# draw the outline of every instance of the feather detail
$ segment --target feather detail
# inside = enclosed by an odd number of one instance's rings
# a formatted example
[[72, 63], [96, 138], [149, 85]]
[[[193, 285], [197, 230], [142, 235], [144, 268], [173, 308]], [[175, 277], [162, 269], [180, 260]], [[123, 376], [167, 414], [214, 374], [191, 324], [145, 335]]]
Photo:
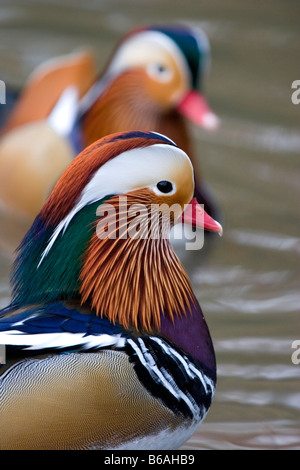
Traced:
[[[12, 280], [13, 288], [13, 300], [18, 303], [28, 304], [46, 301], [52, 302], [56, 300], [78, 298], [80, 282], [79, 277], [85, 258], [85, 253], [95, 229], [97, 221], [97, 208], [112, 195], [107, 193], [108, 187], [104, 190], [102, 186], [107, 180], [100, 182], [93, 176], [98, 174], [99, 168], [121, 154], [139, 149], [148, 149], [153, 146], [161, 151], [165, 146], [167, 159], [171, 147], [189, 171], [190, 165], [186, 155], [176, 147], [174, 143], [162, 135], [152, 132], [127, 132], [122, 134], [112, 134], [93, 144], [78, 156], [63, 174], [45, 205], [19, 247]], [[185, 194], [188, 184], [183, 184], [183, 190], [178, 192], [179, 200], [188, 201], [190, 196]], [[120, 237], [127, 233], [128, 227], [119, 225]], [[139, 199], [136, 194], [135, 204], [144, 203], [144, 199]], [[175, 200], [169, 199], [165, 198], [165, 202], [171, 205]], [[120, 214], [122, 221], [125, 215]], [[112, 243], [110, 250], [115, 249]], [[119, 194], [117, 190], [111, 194]], [[140, 155], [136, 161], [140, 162]], [[133, 276], [129, 271], [128, 276]]]
[[[130, 205], [142, 200], [147, 208], [151, 199], [151, 194], [149, 190], [141, 190], [126, 194], [126, 202], [122, 203], [117, 195], [106, 201], [115, 208], [119, 225], [114, 226], [110, 236], [101, 238], [100, 234], [93, 234], [85, 254], [85, 259], [80, 275], [80, 291], [82, 302], [88, 302], [98, 315], [107, 317], [112, 322], [118, 322], [126, 328], [132, 326], [137, 329], [148, 331], [160, 329], [161, 315], [165, 315], [173, 321], [175, 316], [180, 316], [187, 311], [190, 312], [195, 299], [190, 283], [183, 267], [173, 250], [167, 238], [160, 236], [142, 238], [148, 228], [151, 221], [143, 216], [136, 222], [140, 229], [139, 234], [133, 237], [124, 237], [132, 227], [133, 219], [127, 216]], [[159, 215], [157, 231], [162, 231], [162, 214]]]
[[96, 140], [113, 132], [120, 132], [125, 130], [146, 129], [150, 129], [156, 132], [161, 132], [166, 135], [188, 154], [191, 155], [193, 151], [189, 135], [187, 122], [175, 109], [167, 109], [163, 112], [157, 104], [150, 99], [145, 90], [145, 70], [126, 70], [114, 79], [103, 91], [95, 102], [82, 118], [82, 128], [85, 145], [89, 145]]
[[88, 90], [96, 78], [96, 65], [92, 54], [88, 51], [81, 51], [81, 52], [59, 57], [55, 59], [50, 59], [37, 68], [30, 77], [22, 94], [16, 106], [12, 112], [5, 127], [4, 132], [10, 131], [27, 123], [47, 119], [49, 115], [57, 103], [62, 93], [69, 87], [74, 87], [78, 91], [79, 97], [82, 97]]
[[[159, 134], [152, 132], [139, 133], [133, 132], [127, 132], [122, 134], [116, 133], [108, 135], [89, 146], [76, 157], [65, 171], [55, 186], [50, 196], [44, 206], [40, 214], [42, 219], [52, 226], [56, 226], [71, 212], [82, 192], [97, 170], [101, 166], [121, 153], [132, 149], [145, 147], [163, 143], [176, 146], [171, 140]], [[67, 199], [65, 196], [66, 192], [68, 195]], [[73, 176], [76, 175], [76, 180]]]
[[127, 70], [117, 77], [112, 81], [98, 98], [82, 119], [83, 133], [86, 145], [90, 144], [96, 140], [112, 132], [120, 132], [125, 130], [144, 129], [159, 130], [159, 121], [161, 114], [161, 110], [147, 95], [145, 88], [145, 70]]

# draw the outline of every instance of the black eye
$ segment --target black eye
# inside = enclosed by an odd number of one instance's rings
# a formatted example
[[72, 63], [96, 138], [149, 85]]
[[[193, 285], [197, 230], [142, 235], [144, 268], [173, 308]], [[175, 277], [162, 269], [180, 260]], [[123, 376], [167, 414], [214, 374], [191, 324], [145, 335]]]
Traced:
[[164, 65], [158, 64], [155, 66], [157, 67], [157, 71], [160, 73], [162, 73], [166, 71], [166, 67]]
[[172, 191], [173, 190], [173, 186], [171, 182], [169, 181], [164, 180], [157, 183], [157, 188], [163, 193], [168, 193]]
[[173, 70], [165, 65], [160, 63], [149, 63], [146, 68], [149, 75], [156, 80], [158, 80], [162, 82], [169, 82], [173, 77]]

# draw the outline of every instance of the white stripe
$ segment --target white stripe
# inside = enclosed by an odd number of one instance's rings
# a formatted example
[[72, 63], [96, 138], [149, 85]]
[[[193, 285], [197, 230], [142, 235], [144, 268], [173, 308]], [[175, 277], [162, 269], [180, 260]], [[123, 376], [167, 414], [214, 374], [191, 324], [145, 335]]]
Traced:
[[[178, 401], [181, 399], [185, 402], [191, 411], [194, 416], [197, 409], [199, 410], [196, 416], [198, 416], [200, 411], [197, 405], [193, 399], [193, 403], [180, 389], [176, 383], [173, 377], [169, 374], [165, 368], [159, 369], [154, 360], [148, 349], [145, 345], [141, 338], [138, 338], [139, 343], [143, 352], [143, 355], [137, 346], [136, 343], [131, 340], [127, 340], [132, 346], [136, 352], [141, 362], [147, 369], [153, 377], [153, 373], [158, 377], [165, 388], [167, 388]], [[148, 361], [145, 361], [145, 357], [146, 357]]]
[[[195, 415], [195, 413], [196, 409], [200, 409], [199, 408], [194, 400], [191, 401], [185, 393], [183, 393], [176, 383], [174, 379], [166, 370], [167, 369], [162, 368], [162, 369], [164, 372], [164, 374], [173, 385], [173, 387], [175, 386], [179, 391], [179, 393], [177, 393], [177, 397], [182, 399], [187, 405], [190, 409], [193, 415]], [[197, 416], [199, 413], [198, 411]]]
[[211, 379], [204, 374], [201, 373], [197, 368], [192, 365], [194, 364], [190, 364], [190, 367], [200, 379], [206, 392], [207, 392], [207, 387], [208, 385], [211, 389], [212, 394], [213, 393], [215, 389], [215, 388]]
[[167, 345], [159, 338], [151, 337], [151, 339], [158, 343], [165, 350], [168, 355], [173, 355], [181, 362], [184, 367], [186, 372], [191, 378], [195, 378], [196, 375], [200, 380], [204, 388], [207, 394], [207, 386], [211, 387], [210, 388], [212, 393], [214, 393], [215, 387], [213, 381], [194, 366], [194, 364], [190, 361], [186, 362], [182, 356], [175, 350]]
[[68, 86], [64, 91], [48, 117], [47, 122], [54, 131], [58, 134], [62, 136], [69, 136], [74, 126], [77, 117], [78, 97], [78, 89], [74, 86]]
[[23, 326], [25, 322], [28, 322], [26, 321], [31, 320], [39, 316], [39, 315], [38, 311], [37, 313], [33, 313], [33, 314], [26, 317], [22, 320], [11, 324], [12, 327], [21, 326]]
[[191, 163], [186, 153], [177, 147], [167, 144], [156, 144], [142, 148], [135, 148], [122, 153], [107, 162], [97, 170], [92, 178], [83, 190], [77, 203], [67, 216], [57, 225], [42, 255], [37, 267], [38, 268], [51, 249], [60, 234], [65, 232], [73, 218], [78, 212], [86, 206], [95, 202], [99, 201], [108, 195], [113, 194], [121, 195], [130, 191], [143, 188], [150, 188], [161, 180], [168, 180], [182, 171], [187, 171], [189, 164], [192, 172], [193, 172]]
[[[140, 361], [150, 373], [151, 376], [156, 375], [163, 384], [165, 388], [169, 390], [177, 399], [178, 395], [164, 378], [163, 376], [156, 365], [151, 367], [148, 366], [150, 365], [146, 362], [144, 357], [140, 350], [136, 344], [133, 340], [129, 339], [128, 342], [133, 348], [138, 356], [140, 360]], [[144, 349], [146, 349], [145, 346]]]
[[122, 43], [116, 52], [109, 66], [108, 72], [116, 75], [126, 70], [138, 67], [143, 67], [147, 66], [150, 60], [153, 60], [153, 55], [152, 50], [155, 50], [155, 57], [157, 57], [157, 48], [170, 54], [176, 63], [178, 68], [182, 75], [183, 80], [187, 83], [191, 83], [191, 73], [185, 56], [179, 46], [166, 34], [160, 31], [147, 30], [132, 36]]
[[100, 80], [93, 85], [80, 101], [80, 115], [82, 115], [99, 99], [102, 94], [120, 74], [127, 70], [140, 67], [146, 67], [153, 58], [151, 51], [154, 45], [155, 57], [157, 57], [157, 45], [161, 51], [166, 51], [176, 61], [178, 68], [182, 75], [185, 82], [191, 83], [191, 73], [185, 56], [176, 43], [166, 34], [159, 31], [147, 30], [131, 36], [121, 44], [114, 54], [107, 70]]
[[187, 374], [188, 375], [192, 378], [196, 377], [195, 376], [191, 371], [189, 365], [190, 367], [190, 360], [188, 364], [181, 355], [175, 350], [167, 345], [159, 338], [151, 337], [152, 340], [156, 342], [164, 349], [166, 353], [172, 356], [175, 356], [182, 364]]
[[58, 348], [58, 349], [75, 346], [81, 346], [85, 349], [96, 348], [100, 348], [113, 345], [117, 347], [124, 347], [126, 339], [118, 335], [109, 335], [105, 334], [101, 335], [91, 335], [85, 336], [85, 333], [55, 333], [33, 334], [27, 334], [16, 330], [0, 333], [0, 344], [16, 346], [24, 346], [24, 349], [29, 350], [34, 350], [50, 348]]
[[[144, 354], [144, 356], [149, 360], [146, 362], [146, 366], [150, 372], [154, 372], [155, 375], [159, 378], [161, 382], [163, 382], [165, 387], [178, 399], [180, 395], [177, 391], [178, 387], [176, 386], [176, 388], [172, 387], [168, 381], [166, 381], [164, 376], [161, 371], [156, 364], [151, 354], [141, 338], [137, 338], [140, 344]], [[169, 375], [166, 371], [162, 368], [167, 375]], [[175, 382], [172, 383], [176, 385]]]

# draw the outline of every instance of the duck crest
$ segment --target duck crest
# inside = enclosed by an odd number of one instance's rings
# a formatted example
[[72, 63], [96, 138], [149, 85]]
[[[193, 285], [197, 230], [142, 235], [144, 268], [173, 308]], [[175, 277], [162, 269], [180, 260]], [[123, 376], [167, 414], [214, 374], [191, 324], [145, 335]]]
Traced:
[[[113, 158], [123, 152], [138, 148], [141, 148], [157, 144], [166, 144], [176, 146], [176, 144], [169, 139], [156, 132], [140, 132], [131, 131], [122, 133], [114, 133], [92, 143], [76, 157], [62, 175], [40, 213], [41, 218], [46, 221], [46, 224], [55, 227], [71, 212], [85, 187], [99, 168]], [[68, 197], [64, 196], [68, 193]]]
[[205, 71], [210, 54], [208, 39], [200, 29], [186, 28], [181, 25], [165, 25], [159, 26], [160, 25], [147, 28], [164, 34], [174, 41], [174, 42], [182, 52], [187, 62], [191, 75], [192, 88], [196, 89], [202, 89], [203, 72]]
[[171, 39], [181, 52], [186, 61], [191, 74], [191, 83], [193, 88], [202, 88], [203, 84], [203, 76], [210, 60], [210, 47], [208, 39], [204, 32], [198, 28], [194, 28], [190, 26], [186, 26], [182, 24], [169, 24], [161, 25], [146, 25], [135, 28], [126, 34], [116, 45], [112, 53], [105, 70], [104, 73], [109, 69], [110, 64], [120, 47], [129, 39], [147, 32], [154, 32]]

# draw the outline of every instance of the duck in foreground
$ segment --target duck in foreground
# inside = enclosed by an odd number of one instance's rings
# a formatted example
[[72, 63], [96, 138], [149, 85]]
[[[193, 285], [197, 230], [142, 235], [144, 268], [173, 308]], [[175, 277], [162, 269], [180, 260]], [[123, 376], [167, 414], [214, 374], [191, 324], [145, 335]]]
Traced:
[[189, 133], [187, 119], [202, 127], [210, 129], [216, 128], [218, 121], [204, 97], [203, 86], [210, 58], [209, 42], [202, 30], [183, 25], [163, 25], [134, 29], [119, 42], [101, 76], [98, 78], [92, 54], [82, 52], [50, 61], [39, 67], [30, 78], [13, 112], [4, 129], [0, 149], [0, 197], [7, 206], [32, 218], [36, 216], [63, 171], [81, 150], [100, 138], [112, 133], [134, 130], [153, 130], [167, 135], [190, 156], [194, 166], [196, 178], [195, 195], [200, 203], [204, 204], [210, 215], [214, 216], [214, 202], [200, 173]]
[[0, 423], [5, 432], [0, 433], [0, 449], [175, 449], [189, 438], [206, 415], [214, 394], [216, 379], [215, 355], [208, 328], [187, 276], [168, 239], [170, 228], [178, 220], [221, 233], [221, 226], [205, 213], [193, 198], [194, 185], [193, 170], [189, 157], [169, 139], [154, 132], [127, 132], [108, 136], [93, 144], [76, 157], [61, 177], [21, 244], [14, 268], [12, 304], [0, 312], [0, 344], [6, 345], [6, 362], [0, 370]]

